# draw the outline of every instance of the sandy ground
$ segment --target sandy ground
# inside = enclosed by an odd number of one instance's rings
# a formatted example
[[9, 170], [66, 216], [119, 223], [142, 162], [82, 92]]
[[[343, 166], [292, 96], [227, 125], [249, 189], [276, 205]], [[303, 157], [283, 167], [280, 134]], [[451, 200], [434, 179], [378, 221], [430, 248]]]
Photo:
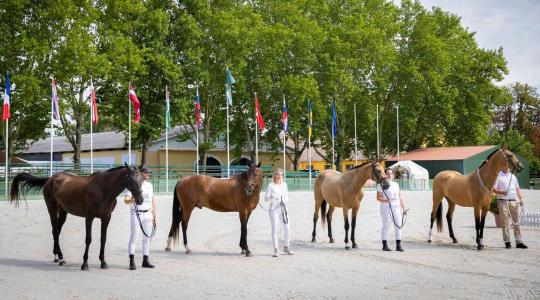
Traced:
[[[494, 227], [493, 215], [488, 215], [485, 233], [485, 251], [475, 250], [472, 208], [458, 208], [455, 217], [455, 232], [460, 244], [452, 244], [445, 227], [445, 232], [435, 235], [433, 244], [426, 244], [432, 192], [411, 192], [403, 192], [411, 211], [403, 235], [405, 253], [380, 251], [380, 216], [373, 192], [367, 192], [359, 213], [356, 235], [359, 249], [345, 250], [343, 241], [344, 233], [341, 209], [336, 210], [333, 223], [335, 244], [329, 244], [325, 233], [318, 227], [318, 243], [311, 243], [313, 195], [309, 192], [293, 192], [289, 204], [294, 256], [271, 257], [272, 250], [268, 214], [259, 207], [255, 210], [248, 225], [248, 242], [253, 254], [251, 258], [242, 257], [238, 245], [240, 229], [237, 213], [217, 213], [206, 209], [194, 211], [188, 233], [192, 254], [186, 255], [182, 246], [174, 248], [172, 252], [165, 252], [164, 247], [170, 225], [172, 196], [160, 196], [158, 203], [158, 230], [151, 246], [151, 259], [157, 269], [128, 270], [127, 245], [129, 233], [128, 208], [120, 202], [113, 215], [109, 229], [106, 257], [111, 269], [99, 270], [99, 219], [94, 224], [89, 263], [90, 272], [80, 271], [84, 247], [84, 219], [69, 215], [61, 236], [61, 245], [68, 264], [62, 266], [52, 263], [52, 237], [48, 214], [43, 201], [29, 201], [27, 214], [23, 206], [17, 210], [4, 201], [0, 202], [0, 225], [3, 233], [0, 239], [0, 290], [2, 299], [51, 298], [143, 298], [147, 297], [201, 299], [347, 299], [370, 298], [407, 299], [460, 298], [477, 299], [481, 297], [512, 299], [540, 298], [540, 228], [527, 228], [523, 230], [525, 242], [531, 247], [527, 250], [504, 248], [501, 231]], [[525, 191], [527, 209], [540, 209], [540, 191]], [[137, 265], [141, 264], [141, 255], [137, 254]]]

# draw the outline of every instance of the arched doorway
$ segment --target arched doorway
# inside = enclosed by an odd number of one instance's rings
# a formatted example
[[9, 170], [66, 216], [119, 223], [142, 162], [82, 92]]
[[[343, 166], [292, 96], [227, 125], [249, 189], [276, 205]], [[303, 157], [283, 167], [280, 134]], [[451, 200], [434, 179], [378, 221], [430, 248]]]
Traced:
[[203, 174], [210, 176], [221, 178], [222, 176], [222, 165], [220, 161], [215, 157], [213, 156], [207, 155], [206, 162], [206, 170], [203, 169], [201, 163], [200, 169], [200, 173]]

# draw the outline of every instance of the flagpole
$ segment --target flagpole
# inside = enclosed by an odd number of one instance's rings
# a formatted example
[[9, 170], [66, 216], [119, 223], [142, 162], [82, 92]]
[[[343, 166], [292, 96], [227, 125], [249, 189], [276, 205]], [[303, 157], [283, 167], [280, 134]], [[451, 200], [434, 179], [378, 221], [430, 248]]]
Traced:
[[[196, 161], [196, 174], [199, 174], [199, 160], [200, 162], [199, 153], [199, 123], [198, 116], [196, 116]], [[196, 97], [197, 97], [196, 101], [199, 101], [198, 105], [200, 106], [200, 102], [198, 84], [196, 86]], [[200, 114], [200, 107], [199, 109], [199, 116]], [[197, 111], [197, 106], [196, 109]]]
[[94, 111], [94, 104], [92, 100], [92, 94], [94, 89], [92, 77], [91, 76], [91, 80], [90, 109], [90, 174], [94, 173], [93, 172], [93, 129]]
[[229, 104], [227, 100], [227, 110], [226, 112], [227, 116], [226, 120], [227, 130], [227, 178], [230, 178], [230, 163], [229, 144]]
[[169, 117], [170, 115], [169, 108], [170, 110], [169, 103], [168, 87], [166, 84], [165, 97], [166, 95], [166, 100], [165, 125], [165, 146], [166, 150], [165, 155], [166, 160], [165, 164], [166, 164], [165, 168], [166, 181], [166, 192], [168, 193], [169, 189], [168, 166], [168, 129], [170, 122]]
[[312, 185], [312, 171], [311, 162], [311, 141], [312, 123], [312, 119], [311, 121], [312, 114], [311, 110], [312, 110], [310, 101], [308, 98], [308, 161], [309, 181], [309, 188], [311, 191]]
[[131, 81], [130, 84], [128, 88], [128, 129], [128, 163], [131, 167], [131, 103], [129, 93], [130, 93], [131, 85]]
[[[335, 103], [333, 100], [332, 105], [333, 109], [332, 122], [332, 168], [337, 171], [337, 167], [335, 163], [335, 138], [334, 127], [334, 122], [337, 122], [337, 120], [334, 120], [335, 108]], [[337, 125], [337, 124], [335, 125], [336, 127]]]
[[399, 127], [399, 104], [397, 104], [396, 107], [396, 114], [397, 132], [397, 159], [399, 162], [400, 158], [400, 151]]
[[354, 103], [354, 130], [355, 152], [355, 165], [358, 165], [358, 158], [357, 141], [357, 124], [356, 107], [356, 103]]
[[6, 124], [5, 133], [5, 196], [8, 197], [8, 168], [9, 164], [8, 145], [9, 136], [8, 134], [9, 122], [9, 118], [7, 118], [6, 121], [5, 126]]
[[[285, 131], [286, 127], [288, 127], [288, 112], [287, 115], [287, 125], [284, 124], [283, 133], [283, 168], [284, 180], [286, 177], [286, 136], [287, 132]], [[285, 97], [284, 93], [283, 95], [283, 102], [286, 109]], [[288, 130], [288, 128], [286, 129]]]
[[377, 102], [376, 111], [376, 123], [377, 131], [376, 129], [377, 147], [377, 159], [381, 158], [380, 157], [380, 146], [379, 129], [379, 106]]
[[[255, 163], [257, 164], [259, 160], [258, 159], [258, 128], [257, 113], [257, 109], [255, 109], [256, 113], [255, 124]], [[254, 94], [254, 98], [256, 99], [257, 95], [256, 91]]]
[[[50, 132], [51, 139], [50, 146], [50, 165], [49, 176], [52, 176], [53, 170], [53, 151], [54, 131], [53, 123], [54, 115], [54, 95], [52, 92], [51, 103], [51, 113]], [[53, 81], [54, 83], [54, 78]]]

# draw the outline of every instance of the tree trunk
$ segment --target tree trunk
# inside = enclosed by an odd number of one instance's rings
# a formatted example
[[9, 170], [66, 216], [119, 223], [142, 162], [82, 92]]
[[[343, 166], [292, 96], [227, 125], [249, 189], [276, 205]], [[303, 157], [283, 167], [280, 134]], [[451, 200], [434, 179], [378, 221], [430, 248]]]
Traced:
[[141, 149], [141, 165], [145, 165], [147, 161], [147, 157], [148, 147], [150, 141], [147, 139], [146, 138], [143, 142]]

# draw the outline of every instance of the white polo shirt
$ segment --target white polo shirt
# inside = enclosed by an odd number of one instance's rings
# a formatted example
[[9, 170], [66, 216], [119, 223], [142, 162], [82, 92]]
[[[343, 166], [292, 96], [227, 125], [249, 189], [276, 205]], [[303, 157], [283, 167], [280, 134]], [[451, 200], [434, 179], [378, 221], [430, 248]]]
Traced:
[[[146, 210], [151, 211], [152, 209], [152, 200], [154, 196], [153, 189], [153, 187], [151, 183], [145, 180], [146, 181], [143, 181], [141, 189], [142, 193], [143, 201], [140, 206], [139, 204], [138, 206], [138, 210]], [[128, 190], [127, 189], [125, 195], [128, 196], [132, 196], [132, 193]], [[133, 207], [132, 206], [132, 211], [134, 211]]]
[[[388, 200], [389, 200], [391, 205], [394, 206], [396, 205], [400, 205], [400, 190], [399, 185], [398, 183], [394, 181], [390, 181], [390, 184], [388, 189], [383, 191], [383, 190], [380, 184], [377, 185], [377, 192], [381, 192], [383, 196], [383, 199]], [[386, 205], [386, 203], [379, 203], [382, 205]]]
[[519, 183], [516, 176], [510, 173], [510, 172], [506, 174], [501, 171], [498, 176], [495, 183], [494, 188], [499, 191], [506, 191], [509, 193], [506, 195], [497, 194], [497, 199], [506, 200], [510, 199], [515, 201], [517, 198], [517, 188], [519, 188]]

